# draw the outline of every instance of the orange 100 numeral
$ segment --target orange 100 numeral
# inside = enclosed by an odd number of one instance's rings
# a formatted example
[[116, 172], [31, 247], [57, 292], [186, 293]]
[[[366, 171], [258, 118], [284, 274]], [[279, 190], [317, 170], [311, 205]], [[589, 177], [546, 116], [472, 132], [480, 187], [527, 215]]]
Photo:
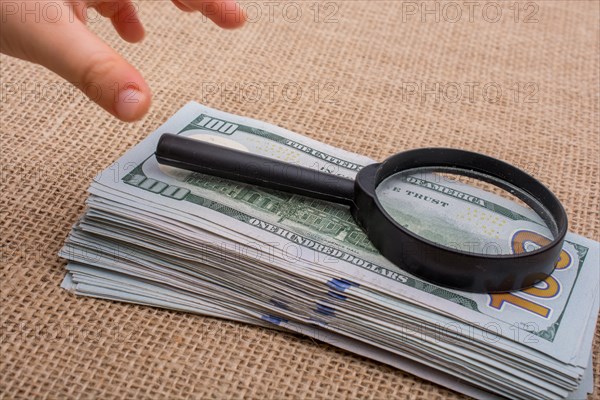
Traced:
[[[512, 293], [499, 293], [497, 294], [490, 294], [490, 301], [489, 306], [496, 309], [501, 310], [506, 303], [510, 304], [545, 318], [550, 317], [551, 309], [528, 299]], [[541, 247], [549, 243], [549, 239], [539, 234], [529, 231], [519, 231], [513, 237], [513, 248], [516, 253], [520, 253], [525, 251], [525, 244], [529, 242]], [[523, 290], [520, 292], [539, 298], [548, 299], [557, 296], [560, 291], [560, 283], [552, 276], [550, 276], [541, 283], [546, 287], [531, 287]], [[564, 270], [569, 268], [572, 263], [572, 257], [564, 250], [562, 249], [555, 270]]]

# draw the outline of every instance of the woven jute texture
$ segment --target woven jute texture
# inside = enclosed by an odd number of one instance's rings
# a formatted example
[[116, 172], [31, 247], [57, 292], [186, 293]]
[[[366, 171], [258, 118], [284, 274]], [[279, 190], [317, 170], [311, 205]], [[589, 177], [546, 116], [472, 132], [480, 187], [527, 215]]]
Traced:
[[[113, 397], [144, 398], [462, 398], [458, 394], [398, 370], [303, 337], [190, 314], [74, 296], [59, 288], [66, 263], [56, 255], [76, 218], [83, 212], [86, 190], [94, 175], [145, 137], [191, 99], [230, 112], [264, 120], [342, 148], [380, 159], [400, 150], [424, 146], [449, 146], [486, 153], [520, 166], [549, 186], [565, 204], [572, 231], [599, 241], [599, 13], [599, 1], [537, 1], [517, 3], [474, 2], [472, 13], [466, 3], [354, 1], [330, 1], [244, 2], [251, 20], [243, 29], [225, 32], [197, 14], [183, 14], [168, 1], [143, 1], [138, 4], [148, 35], [142, 44], [124, 44], [107, 21], [95, 19], [89, 26], [143, 72], [154, 94], [151, 112], [137, 124], [120, 123], [42, 67], [1, 55], [2, 211], [1, 322], [2, 329], [0, 394], [5, 398]], [[594, 351], [596, 372], [600, 350], [597, 330]]]

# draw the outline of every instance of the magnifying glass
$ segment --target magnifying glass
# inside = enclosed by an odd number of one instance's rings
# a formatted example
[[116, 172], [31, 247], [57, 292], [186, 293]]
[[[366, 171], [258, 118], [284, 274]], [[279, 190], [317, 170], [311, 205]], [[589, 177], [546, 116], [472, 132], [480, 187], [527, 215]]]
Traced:
[[465, 291], [485, 293], [503, 292], [523, 289], [537, 284], [552, 273], [560, 254], [568, 224], [565, 210], [552, 192], [536, 179], [512, 165], [485, 155], [451, 148], [424, 148], [405, 151], [392, 156], [383, 162], [369, 165], [361, 169], [354, 180], [205, 142], [167, 133], [161, 136], [157, 145], [156, 158], [159, 163], [191, 171], [350, 206], [352, 216], [381, 254], [403, 270], [438, 285]]

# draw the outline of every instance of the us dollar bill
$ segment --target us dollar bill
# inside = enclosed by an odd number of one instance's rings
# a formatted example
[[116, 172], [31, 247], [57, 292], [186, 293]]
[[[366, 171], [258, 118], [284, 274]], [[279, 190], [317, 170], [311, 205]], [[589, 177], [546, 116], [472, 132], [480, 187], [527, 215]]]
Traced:
[[[597, 312], [599, 243], [573, 234], [568, 234], [556, 272], [544, 282], [524, 291], [500, 294], [474, 294], [441, 288], [409, 274], [380, 255], [352, 218], [347, 207], [304, 197], [265, 189], [159, 165], [154, 154], [159, 137], [164, 133], [174, 133], [262, 155], [351, 179], [365, 166], [374, 162], [369, 158], [332, 147], [267, 123], [226, 113], [190, 102], [166, 123], [96, 178], [89, 192], [105, 198], [119, 197], [146, 207], [166, 211], [173, 219], [200, 227], [258, 250], [257, 254], [270, 254], [282, 268], [295, 268], [298, 274], [335, 277], [322, 283], [324, 288], [334, 285], [344, 293], [367, 297], [389, 310], [403, 310], [412, 305], [432, 315], [431, 323], [452, 323], [461, 331], [476, 325], [477, 335], [492, 333], [503, 340], [506, 349], [511, 350], [511, 341], [539, 352], [540, 360], [548, 356], [581, 369], [587, 366]], [[455, 193], [466, 193], [465, 188], [453, 182], [432, 182], [433, 176], [403, 183], [402, 190], [420, 194], [409, 199], [414, 207], [431, 207], [430, 197], [446, 204], [445, 213], [453, 215], [464, 214], [467, 204], [471, 212], [504, 229], [499, 237], [484, 233], [487, 225], [471, 225], [470, 236], [452, 232], [445, 233], [444, 240], [453, 242], [455, 246], [484, 246], [490, 243], [500, 244], [502, 253], [510, 250], [526, 234], [528, 246], [543, 246], [549, 234], [535, 214], [523, 207], [508, 203], [500, 197], [474, 189], [468, 194], [483, 201], [466, 202]], [[409, 222], [426, 228], [432, 226], [411, 214]]]

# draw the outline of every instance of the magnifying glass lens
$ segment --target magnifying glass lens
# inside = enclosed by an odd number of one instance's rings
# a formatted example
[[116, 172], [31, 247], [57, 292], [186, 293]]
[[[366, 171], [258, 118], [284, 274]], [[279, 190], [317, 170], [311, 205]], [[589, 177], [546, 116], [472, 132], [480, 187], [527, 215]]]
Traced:
[[546, 245], [553, 239], [557, 229], [548, 212], [541, 204], [526, 192], [498, 178], [465, 169], [442, 167], [426, 167], [406, 170], [393, 174], [382, 181], [376, 188], [377, 198], [388, 216], [411, 233], [434, 243], [464, 252], [491, 256], [517, 254], [536, 250]]

